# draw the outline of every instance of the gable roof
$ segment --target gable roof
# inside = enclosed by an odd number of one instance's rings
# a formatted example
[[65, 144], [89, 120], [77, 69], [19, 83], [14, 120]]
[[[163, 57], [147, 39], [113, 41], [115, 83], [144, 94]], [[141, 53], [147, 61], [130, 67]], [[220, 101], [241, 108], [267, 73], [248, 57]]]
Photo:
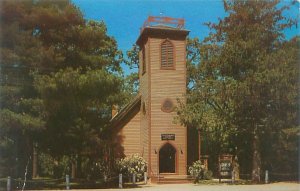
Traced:
[[138, 95], [130, 102], [123, 108], [119, 111], [118, 111], [116, 115], [110, 120], [111, 124], [113, 127], [120, 123], [120, 122], [124, 120], [124, 118], [130, 114], [137, 106], [140, 106], [141, 102], [141, 96], [140, 94]]

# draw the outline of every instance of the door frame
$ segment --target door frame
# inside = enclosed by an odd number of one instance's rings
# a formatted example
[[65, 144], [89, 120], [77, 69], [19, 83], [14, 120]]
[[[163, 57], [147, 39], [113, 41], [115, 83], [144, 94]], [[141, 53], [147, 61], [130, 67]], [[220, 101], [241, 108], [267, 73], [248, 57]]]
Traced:
[[[157, 157], [158, 163], [157, 161], [158, 167], [158, 174], [178, 174], [178, 150], [174, 143], [168, 141], [164, 141], [160, 146], [158, 150], [158, 159]], [[159, 154], [161, 149], [167, 144], [170, 144], [175, 150], [175, 172], [173, 173], [160, 173], [160, 154]]]

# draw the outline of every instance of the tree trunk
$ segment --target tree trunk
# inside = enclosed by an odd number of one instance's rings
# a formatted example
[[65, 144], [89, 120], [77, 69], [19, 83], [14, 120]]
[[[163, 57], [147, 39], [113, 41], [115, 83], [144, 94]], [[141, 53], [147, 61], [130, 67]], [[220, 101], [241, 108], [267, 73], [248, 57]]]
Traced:
[[37, 165], [38, 161], [38, 156], [37, 149], [35, 145], [33, 145], [33, 153], [32, 166], [33, 164], [32, 169], [32, 178], [36, 178], [38, 176], [37, 173], [38, 163]]
[[77, 157], [76, 155], [76, 164], [77, 176], [76, 174], [77, 178], [82, 178], [82, 167], [81, 169], [82, 163], [82, 158], [79, 154]]
[[252, 170], [252, 182], [257, 183], [261, 182], [260, 181], [261, 167], [261, 158], [259, 148], [259, 138], [255, 131], [254, 135], [253, 144], [253, 153]]
[[198, 160], [201, 160], [201, 136], [199, 128], [198, 131]]
[[235, 156], [233, 162], [233, 169], [234, 173], [235, 177], [234, 175], [235, 180], [239, 180], [240, 178], [239, 173], [240, 175], [240, 170], [239, 165], [238, 158], [239, 157]]
[[76, 162], [72, 160], [71, 169], [71, 177], [73, 180], [76, 176]]

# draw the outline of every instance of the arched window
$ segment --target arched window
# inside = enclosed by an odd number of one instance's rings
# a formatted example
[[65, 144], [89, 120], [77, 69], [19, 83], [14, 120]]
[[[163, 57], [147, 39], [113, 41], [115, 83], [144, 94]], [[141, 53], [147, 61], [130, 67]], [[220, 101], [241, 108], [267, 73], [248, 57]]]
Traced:
[[174, 50], [173, 45], [169, 40], [165, 40], [161, 45], [161, 69], [173, 69], [174, 67]]

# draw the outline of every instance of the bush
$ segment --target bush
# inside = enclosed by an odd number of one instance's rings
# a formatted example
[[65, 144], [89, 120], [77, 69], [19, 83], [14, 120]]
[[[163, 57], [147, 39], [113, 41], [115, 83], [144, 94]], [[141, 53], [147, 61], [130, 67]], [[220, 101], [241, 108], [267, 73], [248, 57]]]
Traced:
[[200, 181], [198, 180], [207, 180], [212, 179], [212, 172], [206, 169], [204, 165], [202, 165], [200, 160], [196, 161], [191, 165], [193, 166], [190, 166], [188, 170], [189, 174], [195, 178], [195, 183], [198, 182]]
[[205, 169], [203, 173], [203, 179], [206, 180], [211, 180], [212, 179], [212, 175], [213, 175], [212, 171], [208, 170]]
[[69, 173], [70, 169], [70, 163], [71, 165], [70, 159], [68, 156], [64, 156], [57, 159], [55, 159], [50, 155], [46, 153], [41, 152], [39, 155], [39, 161], [38, 159], [39, 167], [39, 175], [43, 177], [60, 178], [65, 176], [65, 175]]
[[127, 157], [124, 158], [118, 161], [117, 162], [117, 167], [119, 171], [119, 173], [121, 173], [125, 176], [130, 177], [134, 174], [136, 174], [137, 179], [141, 179], [146, 171], [147, 171], [147, 163], [144, 158], [138, 155], [139, 154], [134, 154], [134, 155]]
[[103, 177], [105, 176], [110, 177], [112, 174], [113, 173], [107, 161], [106, 163], [104, 160], [98, 159], [95, 160], [87, 157], [82, 157], [81, 165], [82, 177], [87, 178], [87, 180], [97, 180], [105, 178]]

